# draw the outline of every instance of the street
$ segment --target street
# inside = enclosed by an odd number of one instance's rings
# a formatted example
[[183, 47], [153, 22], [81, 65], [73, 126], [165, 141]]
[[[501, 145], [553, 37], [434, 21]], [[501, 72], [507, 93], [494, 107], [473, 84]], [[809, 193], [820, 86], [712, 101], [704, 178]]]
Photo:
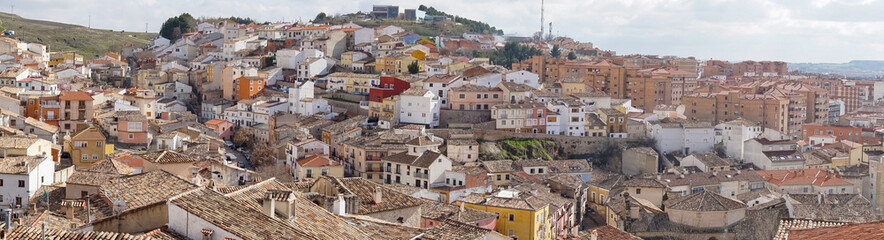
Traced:
[[238, 163], [240, 167], [247, 169], [253, 170], [253, 168], [250, 162], [245, 157], [242, 152], [237, 151], [234, 147], [229, 147], [225, 146], [226, 154], [230, 159], [230, 161]]

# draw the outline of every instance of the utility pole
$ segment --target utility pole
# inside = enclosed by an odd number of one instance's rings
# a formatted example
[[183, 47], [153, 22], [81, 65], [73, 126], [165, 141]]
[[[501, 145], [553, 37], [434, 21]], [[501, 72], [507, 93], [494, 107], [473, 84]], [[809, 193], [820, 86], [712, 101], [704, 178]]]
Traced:
[[145, 33], [149, 32], [148, 31], [148, 23], [145, 23]]
[[88, 17], [87, 28], [91, 29], [91, 15], [92, 14], [88, 15]]

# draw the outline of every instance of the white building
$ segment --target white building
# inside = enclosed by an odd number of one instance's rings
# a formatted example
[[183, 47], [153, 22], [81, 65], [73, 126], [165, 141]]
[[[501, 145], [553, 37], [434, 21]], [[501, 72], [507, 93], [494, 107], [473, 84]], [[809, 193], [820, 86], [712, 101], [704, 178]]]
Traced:
[[287, 112], [289, 107], [288, 102], [282, 102], [273, 101], [269, 102], [265, 102], [260, 104], [257, 104], [254, 108], [255, 123], [260, 124], [269, 124], [269, 120], [271, 116], [272, 116], [278, 112]]
[[8, 208], [8, 204], [12, 204], [22, 207], [28, 207], [31, 198], [38, 194], [38, 189], [43, 185], [51, 185], [54, 181], [54, 175], [55, 167], [50, 155], [43, 156], [27, 156], [7, 157], [0, 162], [0, 179], [4, 184], [0, 186], [0, 197], [4, 204], [0, 205], [0, 208]]
[[547, 117], [547, 119], [552, 119], [549, 115], [557, 115], [556, 121], [547, 121], [547, 134], [556, 135], [579, 136], [585, 136], [586, 133], [585, 128], [586, 124], [585, 119], [586, 116], [585, 105], [576, 100], [560, 100], [547, 103], [547, 109], [551, 112]]
[[770, 140], [766, 138], [756, 138], [748, 140], [745, 144], [744, 161], [750, 163], [763, 170], [804, 169], [805, 159], [800, 152], [797, 143], [791, 140]]
[[382, 163], [385, 171], [384, 184], [403, 184], [425, 189], [429, 189], [432, 183], [437, 183], [444, 182], [444, 173], [452, 168], [452, 162], [445, 156], [439, 152], [438, 148], [442, 143], [427, 136], [422, 136], [405, 142], [408, 150], [405, 152], [399, 153], [382, 158]]
[[308, 154], [319, 155], [328, 155], [330, 151], [328, 144], [327, 144], [317, 139], [310, 139], [295, 143], [290, 142], [286, 144], [286, 148], [285, 152], [286, 156], [286, 160], [285, 164], [293, 169], [296, 165], [296, 161], [307, 156]]
[[503, 77], [501, 73], [490, 72], [476, 76], [469, 79], [469, 83], [472, 85], [477, 86], [491, 87], [495, 87], [501, 82]]
[[429, 90], [431, 92], [440, 99], [440, 106], [443, 108], [449, 108], [449, 100], [448, 102], [449, 96], [448, 95], [451, 88], [459, 87], [464, 85], [464, 81], [462, 75], [435, 75], [431, 76], [423, 81], [423, 89]]
[[265, 102], [251, 99], [247, 99], [245, 100], [241, 100], [234, 106], [229, 107], [224, 110], [224, 120], [232, 122], [238, 126], [252, 126], [256, 125], [254, 109], [257, 105]]
[[184, 140], [189, 140], [190, 138], [189, 136], [176, 131], [171, 131], [173, 132], [169, 132], [161, 134], [156, 137], [157, 145], [156, 145], [158, 150], [172, 150], [174, 151], [180, 148], [186, 148]]
[[714, 133], [714, 129], [710, 123], [706, 122], [679, 122], [659, 121], [651, 124], [651, 136], [656, 140], [656, 149], [663, 154], [674, 152], [679, 152], [683, 154], [711, 152], [715, 143]]
[[331, 108], [327, 100], [314, 98], [314, 82], [309, 80], [301, 83], [296, 83], [295, 87], [288, 89], [289, 96], [288, 100], [289, 104], [288, 111], [292, 114], [299, 114], [304, 116], [311, 115], [318, 113], [326, 113], [331, 112]]
[[297, 69], [299, 63], [304, 60], [308, 58], [323, 58], [324, 54], [322, 51], [314, 49], [305, 49], [301, 51], [293, 49], [281, 49], [276, 52], [277, 62], [278, 66], [284, 69]]
[[539, 79], [538, 75], [529, 71], [523, 70], [519, 70], [517, 71], [513, 71], [504, 73], [504, 78], [506, 82], [510, 82], [527, 85], [535, 89], [540, 89]]
[[716, 125], [715, 130], [715, 143], [720, 144], [724, 147], [725, 153], [728, 157], [738, 160], [744, 160], [744, 153], [745, 143], [747, 140], [759, 137], [764, 132], [763, 127], [751, 123], [742, 119], [738, 119]]
[[327, 74], [330, 69], [330, 67], [334, 65], [334, 61], [327, 58], [309, 58], [297, 64], [297, 79], [300, 81], [308, 80], [313, 77], [321, 75]]
[[417, 88], [412, 88], [400, 94], [399, 107], [399, 122], [404, 123], [419, 124], [431, 127], [435, 127], [439, 126], [440, 100], [438, 96], [429, 90]]

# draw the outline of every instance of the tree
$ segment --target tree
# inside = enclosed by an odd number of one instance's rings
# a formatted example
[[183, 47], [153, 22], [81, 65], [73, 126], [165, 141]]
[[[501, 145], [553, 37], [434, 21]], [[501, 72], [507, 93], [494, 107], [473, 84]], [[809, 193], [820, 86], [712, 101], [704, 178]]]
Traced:
[[288, 182], [293, 182], [296, 180], [293, 176], [290, 168], [284, 166], [268, 165], [261, 165], [254, 168], [257, 175], [263, 179], [267, 179], [274, 178], [278, 181], [283, 183]]
[[162, 25], [160, 32], [161, 36], [172, 41], [174, 41], [181, 37], [182, 33], [190, 32], [195, 25], [196, 21], [191, 15], [187, 13], [182, 13], [184, 14], [167, 19]]
[[240, 128], [235, 131], [232, 139], [234, 143], [238, 145], [247, 149], [250, 149], [253, 143], [255, 142], [256, 138], [254, 133], [251, 128], [249, 128], [243, 127], [245, 128]]
[[553, 58], [559, 58], [561, 55], [561, 50], [558, 45], [554, 45], [550, 53]]
[[310, 22], [316, 23], [320, 23], [324, 21], [327, 17], [327, 14], [323, 12], [321, 12]]
[[413, 61], [412, 63], [407, 66], [410, 74], [417, 74], [420, 70], [420, 68], [417, 61]]
[[542, 55], [542, 52], [540, 50], [533, 47], [527, 47], [515, 42], [507, 42], [502, 50], [500, 49], [492, 53], [489, 57], [492, 63], [508, 67], [511, 67], [512, 63], [516, 63], [534, 56]]
[[472, 55], [473, 58], [480, 58], [484, 57], [484, 54], [481, 52], [477, 50], [473, 50]]
[[263, 142], [253, 145], [253, 148], [251, 152], [251, 163], [256, 166], [271, 166], [276, 164], [276, 149], [267, 142]]
[[577, 59], [577, 58], [576, 54], [572, 51], [568, 53], [567, 58], [569, 60], [573, 60]]

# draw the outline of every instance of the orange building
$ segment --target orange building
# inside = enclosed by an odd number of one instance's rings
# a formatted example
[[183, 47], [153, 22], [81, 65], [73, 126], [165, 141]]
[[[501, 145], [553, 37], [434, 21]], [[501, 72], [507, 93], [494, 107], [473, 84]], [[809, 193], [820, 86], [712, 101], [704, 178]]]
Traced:
[[63, 92], [57, 96], [32, 97], [27, 100], [26, 105], [26, 112], [25, 116], [34, 118], [55, 126], [59, 126], [59, 130], [63, 132], [72, 132], [76, 130], [78, 125], [88, 124], [92, 121], [93, 113], [92, 103], [93, 99], [89, 93], [76, 91]]
[[30, 117], [41, 121], [51, 125], [58, 126], [58, 123], [61, 116], [60, 111], [59, 96], [42, 96], [40, 97], [29, 97], [26, 103], [26, 108], [25, 117]]
[[265, 86], [266, 82], [263, 78], [257, 77], [240, 77], [235, 80], [235, 100], [250, 99], [254, 96], [262, 92]]

